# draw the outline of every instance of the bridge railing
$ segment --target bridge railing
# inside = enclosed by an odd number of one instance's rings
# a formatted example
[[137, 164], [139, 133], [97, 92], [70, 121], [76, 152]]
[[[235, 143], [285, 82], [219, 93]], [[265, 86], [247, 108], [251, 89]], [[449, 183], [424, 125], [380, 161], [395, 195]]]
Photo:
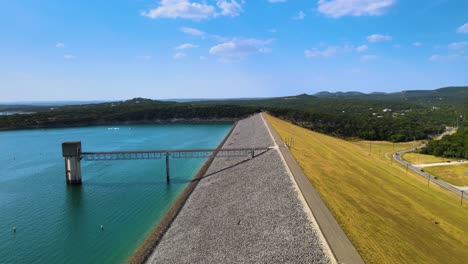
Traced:
[[268, 151], [272, 147], [250, 148], [235, 148], [213, 149], [201, 149], [179, 150], [146, 150], [124, 151], [81, 152], [81, 142], [77, 141], [73, 141], [71, 142], [64, 142], [62, 145], [62, 151], [65, 162], [65, 171], [67, 183], [72, 184], [81, 184], [81, 160], [90, 161], [102, 161], [125, 160], [148, 160], [165, 159], [166, 165], [166, 174], [167, 182], [170, 182], [170, 158], [174, 159], [195, 158], [218, 158], [241, 157], [247, 157], [254, 158], [256, 152], [261, 152]]
[[235, 157], [254, 156], [255, 152], [268, 150], [268, 147], [264, 147], [260, 148], [240, 148], [220, 149], [217, 153], [215, 149], [202, 149], [180, 150], [169, 150], [125, 151], [94, 152], [81, 152], [81, 158], [86, 161], [95, 161], [118, 160], [137, 160], [160, 159], [169, 156], [175, 159], [188, 158], [211, 158], [209, 157], [220, 158]]

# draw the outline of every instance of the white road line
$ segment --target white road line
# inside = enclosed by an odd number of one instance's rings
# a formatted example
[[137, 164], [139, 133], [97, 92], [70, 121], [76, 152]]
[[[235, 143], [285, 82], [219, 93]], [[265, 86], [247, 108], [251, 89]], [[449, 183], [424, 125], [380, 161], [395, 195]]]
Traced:
[[287, 172], [290, 178], [294, 188], [297, 194], [297, 197], [301, 203], [304, 211], [311, 224], [313, 229], [317, 231], [317, 234], [322, 246], [323, 246], [324, 252], [329, 258], [331, 263], [338, 264], [338, 263], [333, 254], [330, 247], [323, 234], [314, 216], [303, 195], [292, 173], [283, 156], [275, 139], [272, 134], [270, 129], [262, 113], [261, 112], [261, 117], [268, 132], [275, 146], [271, 149], [275, 149], [280, 157]]

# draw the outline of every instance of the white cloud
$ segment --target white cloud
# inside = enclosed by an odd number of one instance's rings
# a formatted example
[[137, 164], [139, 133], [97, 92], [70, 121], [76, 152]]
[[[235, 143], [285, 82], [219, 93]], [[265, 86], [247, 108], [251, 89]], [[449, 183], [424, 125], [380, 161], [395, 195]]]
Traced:
[[344, 46], [329, 46], [324, 49], [321, 50], [316, 48], [310, 49], [311, 50], [308, 49], [304, 51], [304, 54], [306, 58], [320, 58], [318, 57], [327, 58], [332, 57], [340, 53], [345, 53], [350, 51], [354, 49], [353, 47], [346, 45]]
[[412, 45], [416, 47], [419, 47], [423, 46], [423, 43], [419, 42], [414, 42]]
[[214, 15], [215, 11], [214, 7], [205, 3], [190, 2], [189, 0], [161, 0], [159, 6], [155, 8], [148, 11], [144, 11], [140, 14], [153, 19], [160, 18], [181, 18], [198, 20], [205, 19]]
[[363, 52], [367, 51], [368, 50], [368, 46], [366, 45], [361, 45], [360, 47], [359, 45], [356, 49], [356, 51], [360, 53]]
[[218, 42], [222, 42], [228, 40], [225, 38], [217, 35], [211, 34], [209, 34], [203, 31], [199, 30], [195, 28], [185, 27], [180, 28], [180, 30], [186, 34], [199, 37], [202, 37], [202, 39], [208, 38], [214, 40]]
[[180, 28], [181, 31], [187, 34], [195, 36], [202, 36], [206, 34], [206, 33], [195, 28], [185, 27]]
[[221, 15], [234, 17], [239, 15], [242, 11], [243, 12], [242, 6], [235, 0], [228, 1], [224, 0], [220, 1], [217, 1], [217, 5], [221, 10]]
[[[468, 60], [468, 56], [466, 55], [465, 51], [468, 47], [468, 42], [456, 42], [448, 44], [447, 49], [448, 47], [448, 54], [444, 55], [442, 55], [436, 54], [430, 57], [429, 60], [435, 62], [451, 62], [455, 61]], [[443, 47], [438, 47], [439, 49]]]
[[227, 43], [222, 43], [212, 47], [209, 52], [211, 53], [209, 54], [217, 54], [230, 53], [235, 52], [238, 47], [235, 42], [225, 42]]
[[384, 14], [387, 10], [395, 4], [395, 0], [318, 0], [318, 11], [330, 17], [337, 18], [344, 16], [376, 16]]
[[374, 61], [378, 59], [378, 56], [374, 55], [365, 55], [361, 57], [361, 61], [365, 62]]
[[175, 59], [181, 59], [187, 56], [185, 55], [187, 54], [180, 52], [176, 53], [173, 57]]
[[[328, 46], [321, 48], [315, 48], [304, 50], [304, 54], [306, 58], [329, 58], [337, 56], [342, 55], [353, 53], [361, 53], [365, 52], [370, 48], [366, 45], [354, 46], [346, 44], [342, 46], [336, 45], [332, 46]], [[378, 57], [374, 55], [365, 55], [361, 56], [361, 61], [369, 61], [377, 59]]]
[[64, 48], [65, 46], [65, 44], [61, 42], [59, 42], [54, 46], [57, 48]]
[[175, 50], [182, 50], [194, 48], [198, 48], [198, 46], [190, 43], [185, 43], [183, 44], [182, 44], [176, 47]]
[[367, 37], [367, 41], [374, 43], [379, 42], [388, 41], [392, 40], [392, 37], [387, 35], [374, 34]]
[[214, 46], [210, 49], [209, 53], [213, 55], [217, 55], [223, 58], [243, 58], [249, 55], [257, 53], [268, 53], [272, 51], [268, 46], [272, 43], [273, 40], [262, 40], [251, 38], [234, 38], [230, 40], [219, 44]]
[[437, 62], [450, 62], [462, 60], [468, 60], [468, 56], [465, 56], [457, 54], [452, 54], [450, 55], [434, 55], [429, 58], [430, 61]]
[[277, 33], [277, 29], [273, 28], [272, 28], [268, 30], [268, 32], [273, 33]]
[[[257, 53], [268, 53], [273, 50], [268, 46], [273, 42], [273, 39], [264, 40], [252, 38], [236, 37], [225, 37], [204, 32], [194, 28], [181, 28], [180, 30], [184, 33], [200, 37], [203, 39], [208, 39], [217, 43], [217, 44], [211, 47], [209, 51], [210, 55], [220, 56], [220, 61], [224, 61], [226, 62], [234, 60], [241, 59], [249, 55]], [[192, 48], [199, 47], [190, 43], [186, 43], [177, 47], [180, 51], [188, 48]], [[240, 2], [244, 4], [244, 1]]]
[[305, 18], [306, 14], [301, 10], [302, 11], [299, 11], [297, 15], [293, 16], [292, 19], [297, 20], [303, 20]]
[[64, 59], [69, 60], [73, 60], [77, 58], [77, 56], [69, 54], [65, 55], [64, 54]]
[[458, 33], [464, 34], [468, 34], [468, 23], [463, 24], [465, 25], [460, 26], [457, 30]]
[[337, 52], [338, 51], [338, 47], [334, 46], [330, 46], [332, 47], [327, 47], [327, 48], [323, 50], [319, 50], [315, 48], [311, 50], [305, 50], [304, 53], [306, 58], [325, 57], [330, 57], [334, 56]]
[[464, 49], [468, 47], [468, 42], [456, 42], [454, 43], [450, 43], [448, 46], [449, 49], [454, 50], [460, 50]]
[[281, 3], [286, 2], [286, 0], [268, 0], [269, 3]]
[[169, 18], [174, 19], [179, 18], [197, 20], [203, 20], [211, 17], [224, 16], [230, 16], [232, 17], [237, 16], [243, 11], [241, 5], [246, 1], [242, 0], [240, 5], [236, 0], [218, 0], [216, 3], [216, 7], [207, 3], [206, 1], [201, 1], [197, 2], [190, 0], [161, 0], [158, 7], [145, 11], [141, 12], [141, 15], [152, 19], [163, 18]]

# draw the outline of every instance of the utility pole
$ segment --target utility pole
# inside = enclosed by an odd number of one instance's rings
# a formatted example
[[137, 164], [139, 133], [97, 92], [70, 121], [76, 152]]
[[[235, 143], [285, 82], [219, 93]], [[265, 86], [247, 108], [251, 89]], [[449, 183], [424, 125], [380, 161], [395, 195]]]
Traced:
[[463, 202], [464, 196], [463, 198], [464, 194], [464, 192], [462, 189], [461, 194], [461, 204], [463, 207]]

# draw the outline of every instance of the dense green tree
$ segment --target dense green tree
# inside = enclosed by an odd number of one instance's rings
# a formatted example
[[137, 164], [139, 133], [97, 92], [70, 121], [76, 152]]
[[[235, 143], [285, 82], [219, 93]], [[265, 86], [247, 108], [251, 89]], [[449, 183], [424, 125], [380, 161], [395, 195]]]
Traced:
[[[454, 124], [468, 113], [468, 87], [451, 87], [430, 91], [411, 91], [389, 94], [334, 93], [320, 93], [314, 96], [304, 94], [296, 96], [262, 99], [228, 100], [206, 101], [183, 103], [157, 101], [140, 98], [119, 102], [56, 107], [0, 106], [0, 111], [18, 111], [35, 110], [35, 114], [0, 116], [0, 130], [97, 125], [106, 124], [170, 122], [183, 121], [236, 120], [261, 111], [267, 111], [271, 114], [306, 128], [331, 135], [346, 138], [358, 138], [370, 140], [386, 140], [397, 142], [421, 139], [428, 139], [433, 135], [442, 133], [446, 127]], [[446, 155], [459, 156], [460, 150], [446, 146], [443, 151], [436, 147], [437, 155]]]

